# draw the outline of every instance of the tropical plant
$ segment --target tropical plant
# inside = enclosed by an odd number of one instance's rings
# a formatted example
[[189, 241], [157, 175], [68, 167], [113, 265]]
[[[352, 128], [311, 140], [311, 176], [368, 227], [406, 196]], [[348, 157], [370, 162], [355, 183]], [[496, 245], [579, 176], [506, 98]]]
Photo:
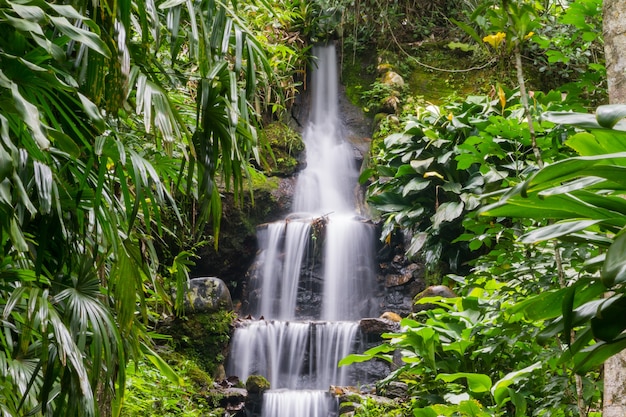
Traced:
[[566, 144], [580, 155], [555, 162], [534, 173], [518, 186], [503, 191], [501, 200], [483, 209], [482, 215], [537, 219], [550, 219], [551, 223], [527, 232], [521, 238], [522, 242], [533, 243], [550, 239], [585, 242], [596, 246], [603, 251], [597, 256], [589, 259], [580, 269], [580, 278], [565, 288], [554, 289], [529, 298], [519, 305], [520, 310], [530, 315], [540, 305], [553, 307], [542, 309], [539, 317], [552, 322], [539, 336], [542, 341], [560, 334], [569, 346], [562, 358], [563, 363], [572, 361], [574, 370], [581, 372], [593, 369], [609, 357], [625, 348], [626, 342], [622, 333], [626, 326], [622, 313], [625, 299], [623, 288], [624, 255], [624, 177], [622, 173], [626, 164], [626, 138], [622, 119], [626, 113], [626, 107], [622, 105], [606, 105], [598, 108], [595, 116], [581, 113], [547, 113], [544, 118], [552, 122], [572, 125], [588, 131], [579, 131], [568, 138]]
[[[216, 233], [219, 229], [220, 201], [218, 186], [231, 187], [240, 194], [249, 157], [259, 157], [251, 107], [260, 72], [271, 73], [259, 43], [246, 30], [233, 8], [213, 2], [167, 1], [157, 9], [152, 1], [91, 2], [77, 5], [32, 0], [21, 2], [0, 2], [0, 180], [0, 306], [3, 314], [0, 326], [0, 409], [3, 415], [117, 415], [124, 391], [126, 363], [145, 356], [166, 371], [168, 367], [151, 348], [147, 296], [154, 296], [168, 305], [169, 296], [161, 274], [166, 270], [159, 260], [156, 240], [173, 227], [162, 218], [161, 209], [171, 211], [174, 227], [183, 228], [176, 197], [183, 192], [200, 199], [200, 211], [192, 220], [206, 220], [212, 214]], [[188, 253], [174, 259], [173, 274], [184, 281], [188, 272]]]
[[[381, 240], [386, 241], [398, 227], [411, 233], [412, 240], [407, 252], [409, 256], [420, 256], [433, 271], [440, 269], [444, 272], [468, 273], [467, 262], [480, 252], [470, 253], [482, 247], [480, 227], [494, 227], [488, 221], [474, 227], [475, 236], [464, 234], [462, 223], [464, 217], [481, 205], [478, 196], [519, 182], [525, 170], [536, 165], [531, 132], [524, 122], [524, 111], [517, 92], [498, 87], [498, 98], [494, 99], [486, 96], [470, 96], [465, 101], [439, 106], [428, 106], [407, 120], [403, 132], [388, 136], [374, 158], [375, 167], [365, 170], [361, 176], [361, 181], [373, 180], [368, 189], [368, 201], [378, 217], [384, 221]], [[563, 130], [552, 125], [541, 122], [533, 125], [537, 133], [536, 142], [545, 160], [550, 161], [561, 157], [562, 147], [560, 141]], [[558, 91], [547, 94], [537, 93], [533, 98], [533, 111], [554, 110], [576, 105], [575, 97], [569, 104], [564, 103]]]
[[[423, 417], [465, 415], [488, 416], [504, 415], [527, 416], [555, 416], [574, 415], [577, 411], [577, 398], [571, 372], [563, 368], [549, 352], [560, 352], [560, 345], [553, 340], [546, 349], [536, 344], [535, 337], [541, 328], [541, 320], [525, 320], [514, 308], [515, 299], [528, 293], [524, 286], [510, 282], [501, 282], [477, 273], [471, 282], [477, 285], [464, 296], [451, 299], [432, 297], [422, 299], [417, 303], [434, 305], [434, 308], [401, 320], [402, 332], [383, 335], [387, 342], [361, 354], [353, 354], [341, 361], [342, 365], [373, 359], [393, 361], [393, 351], [400, 350], [403, 365], [379, 383], [379, 390], [384, 392], [386, 385], [393, 381], [407, 383], [413, 415]], [[599, 397], [597, 390], [587, 391], [587, 402], [597, 401]], [[539, 265], [536, 274], [526, 277], [536, 282], [541, 278]], [[593, 387], [593, 381], [585, 380], [586, 387]]]

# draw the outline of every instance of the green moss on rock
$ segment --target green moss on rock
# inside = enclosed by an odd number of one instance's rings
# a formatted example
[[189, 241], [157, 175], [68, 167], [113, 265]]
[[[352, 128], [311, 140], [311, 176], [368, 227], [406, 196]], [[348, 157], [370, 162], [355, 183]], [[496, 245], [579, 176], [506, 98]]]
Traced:
[[260, 394], [270, 389], [270, 382], [264, 377], [260, 375], [250, 375], [246, 381], [246, 389], [249, 393], [256, 394]]
[[265, 127], [263, 131], [267, 138], [273, 153], [273, 157], [270, 157], [267, 162], [268, 168], [267, 174], [270, 176], [288, 176], [293, 174], [297, 169], [300, 163], [298, 157], [304, 149], [304, 145], [301, 135], [287, 125], [281, 122], [274, 122]]

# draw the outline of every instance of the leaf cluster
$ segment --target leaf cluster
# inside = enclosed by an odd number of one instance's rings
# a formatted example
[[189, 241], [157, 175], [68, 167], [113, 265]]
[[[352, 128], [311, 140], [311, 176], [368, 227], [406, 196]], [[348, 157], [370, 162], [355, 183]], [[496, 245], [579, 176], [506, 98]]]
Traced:
[[[462, 220], [481, 205], [480, 197], [520, 181], [524, 172], [534, 169], [536, 163], [532, 154], [530, 130], [522, 121], [524, 116], [517, 93], [499, 87], [498, 99], [485, 96], [471, 96], [463, 101], [440, 106], [431, 105], [420, 109], [418, 114], [407, 119], [403, 132], [388, 136], [374, 158], [376, 166], [364, 171], [360, 181], [371, 181], [368, 191], [368, 202], [384, 223], [381, 240], [386, 240], [398, 228], [409, 231], [413, 237], [407, 252], [410, 257], [420, 254], [428, 266], [435, 269], [440, 261], [444, 272], [467, 272], [466, 263], [474, 257], [471, 252], [490, 242], [483, 226], [489, 226], [493, 235], [497, 233], [496, 227], [507, 228], [506, 224], [496, 225], [500, 222], [483, 222], [474, 228], [474, 235], [463, 233]], [[558, 158], [561, 151], [561, 137], [564, 131], [552, 123], [538, 122], [534, 127], [538, 135], [538, 142], [547, 160]], [[535, 111], [562, 109], [564, 105], [560, 92], [545, 94], [537, 93], [534, 98]]]
[[[581, 277], [572, 285], [531, 298], [524, 303], [531, 311], [541, 297], [544, 303], [561, 306], [554, 311], [544, 311], [543, 319], [553, 320], [541, 335], [540, 341], [560, 334], [566, 337], [576, 329], [576, 337], [570, 341], [566, 360], [571, 360], [576, 371], [583, 372], [593, 369], [625, 347], [622, 333], [626, 327], [626, 323], [621, 319], [623, 311], [624, 251], [624, 184], [622, 172], [625, 164], [623, 119], [625, 108], [621, 105], [600, 106], [595, 115], [579, 113], [546, 113], [545, 119], [557, 123], [564, 123], [584, 129], [569, 137], [566, 143], [580, 155], [564, 159], [547, 166], [530, 176], [516, 187], [508, 189], [500, 201], [483, 209], [483, 215], [551, 219], [551, 224], [526, 232], [521, 238], [523, 242], [531, 243], [554, 239], [591, 244], [601, 250], [599, 255], [588, 260], [580, 269]], [[608, 291], [614, 292], [608, 298], [603, 295]]]

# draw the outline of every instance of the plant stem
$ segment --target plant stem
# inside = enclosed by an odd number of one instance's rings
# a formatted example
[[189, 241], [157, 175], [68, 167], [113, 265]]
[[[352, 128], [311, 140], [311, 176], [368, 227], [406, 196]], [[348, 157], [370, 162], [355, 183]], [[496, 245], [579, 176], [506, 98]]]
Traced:
[[[587, 412], [583, 395], [583, 383], [581, 375], [575, 374], [576, 397], [577, 399], [577, 408], [578, 408], [580, 417], [587, 417]], [[555, 256], [555, 261], [557, 269], [557, 274], [559, 282], [560, 288], [566, 288], [565, 275], [563, 269], [562, 259], [558, 246], [555, 241], [555, 246], [554, 250]], [[570, 334], [570, 344], [573, 344], [575, 340], [575, 333], [573, 329]]]
[[531, 138], [532, 148], [538, 167], [542, 168], [544, 164], [541, 155], [541, 153], [537, 145], [536, 139], [536, 135], [528, 102], [528, 95], [525, 84], [521, 56], [519, 40], [515, 40], [514, 47], [515, 63], [521, 99], [525, 114], [527, 119], [529, 131]]

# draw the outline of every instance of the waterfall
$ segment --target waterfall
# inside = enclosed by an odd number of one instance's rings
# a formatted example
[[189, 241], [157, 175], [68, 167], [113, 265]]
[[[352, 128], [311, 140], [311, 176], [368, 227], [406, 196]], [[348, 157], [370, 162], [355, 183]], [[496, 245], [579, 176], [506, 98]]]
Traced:
[[308, 124], [302, 133], [306, 149], [306, 167], [298, 176], [291, 215], [282, 221], [260, 226], [258, 230], [259, 253], [257, 257], [257, 277], [255, 282], [258, 300], [253, 309], [254, 316], [263, 319], [244, 322], [234, 332], [227, 369], [230, 375], [238, 375], [243, 381], [251, 374], [263, 374], [270, 382], [271, 390], [264, 395], [262, 417], [325, 417], [332, 414], [335, 406], [327, 394], [330, 385], [352, 385], [361, 383], [348, 368], [336, 366], [340, 359], [355, 351], [359, 318], [377, 316], [378, 310], [373, 298], [376, 279], [373, 264], [374, 229], [356, 213], [355, 200], [358, 175], [354, 149], [345, 139], [339, 111], [338, 93], [338, 74], [335, 47], [314, 47], [316, 63], [312, 71], [312, 106]]
[[265, 416], [281, 416], [298, 417], [302, 416], [313, 417], [327, 417], [334, 406], [331, 400], [321, 391], [289, 391], [286, 396], [284, 391], [273, 391], [265, 394], [262, 414]]
[[282, 320], [291, 320], [295, 318], [296, 299], [301, 266], [307, 249], [311, 226], [310, 222], [298, 221], [290, 221], [288, 222], [276, 222], [268, 225], [266, 230], [259, 232], [259, 239], [260, 247], [266, 248], [259, 263], [263, 265], [262, 274], [264, 281], [263, 299], [257, 315], [269, 318], [274, 318]]

